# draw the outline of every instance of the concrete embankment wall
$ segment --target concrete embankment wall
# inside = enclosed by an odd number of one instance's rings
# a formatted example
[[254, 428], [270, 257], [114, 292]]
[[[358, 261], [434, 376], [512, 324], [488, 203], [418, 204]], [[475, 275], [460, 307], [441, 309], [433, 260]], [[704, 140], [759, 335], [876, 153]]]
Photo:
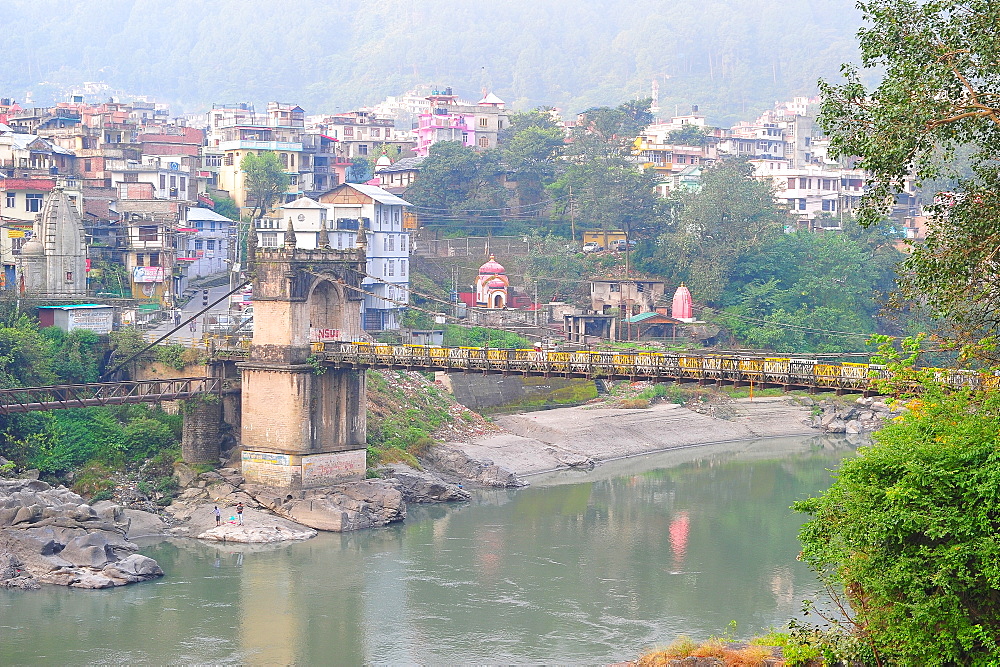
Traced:
[[506, 412], [578, 405], [596, 397], [598, 392], [593, 380], [556, 378], [545, 378], [455, 373], [438, 373], [437, 378], [452, 392], [459, 403], [478, 412]]

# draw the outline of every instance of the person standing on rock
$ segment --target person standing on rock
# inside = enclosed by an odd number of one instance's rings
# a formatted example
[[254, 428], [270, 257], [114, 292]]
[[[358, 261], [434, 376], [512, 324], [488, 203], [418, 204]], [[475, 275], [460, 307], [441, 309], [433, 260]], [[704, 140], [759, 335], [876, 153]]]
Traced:
[[241, 501], [237, 506], [236, 509], [238, 520], [238, 525], [244, 525], [243, 513], [244, 509], [244, 506]]
[[217, 506], [215, 506], [213, 511], [215, 518], [217, 527], [221, 525], [221, 512]]

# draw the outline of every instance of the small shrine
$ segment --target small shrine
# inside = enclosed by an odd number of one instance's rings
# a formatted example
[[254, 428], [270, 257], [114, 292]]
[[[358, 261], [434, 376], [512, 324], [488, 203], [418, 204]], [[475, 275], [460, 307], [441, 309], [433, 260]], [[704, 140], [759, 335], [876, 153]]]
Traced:
[[509, 299], [509, 280], [505, 273], [504, 267], [495, 261], [495, 256], [491, 255], [489, 260], [481, 266], [474, 286], [475, 290], [476, 306], [481, 308], [494, 309], [506, 309]]
[[693, 305], [691, 295], [689, 289], [682, 282], [675, 292], [672, 302], [671, 313], [672, 318], [684, 322], [690, 323], [695, 321], [693, 314]]

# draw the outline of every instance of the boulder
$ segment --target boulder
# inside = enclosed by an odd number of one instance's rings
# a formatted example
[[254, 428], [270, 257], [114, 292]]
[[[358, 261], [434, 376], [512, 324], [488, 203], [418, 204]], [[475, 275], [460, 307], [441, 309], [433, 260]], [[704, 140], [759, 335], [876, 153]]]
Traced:
[[198, 473], [183, 462], [176, 462], [173, 467], [174, 469], [174, 477], [177, 478], [179, 486], [183, 488], [190, 486], [192, 482], [198, 478]]
[[154, 559], [138, 554], [133, 554], [121, 560], [107, 565], [103, 569], [104, 574], [114, 579], [122, 579], [129, 583], [146, 580], [164, 575], [162, 570]]
[[507, 488], [514, 488], [527, 485], [513, 473], [494, 464], [492, 460], [486, 459], [480, 460], [469, 457], [466, 453], [457, 448], [444, 445], [440, 445], [430, 449], [424, 457], [428, 464], [439, 470], [452, 475], [488, 486]]
[[213, 501], [218, 501], [226, 498], [235, 491], [234, 487], [227, 483], [219, 481], [209, 483], [205, 490], [209, 499]]
[[860, 421], [856, 420], [851, 420], [846, 422], [845, 427], [845, 433], [850, 434], [857, 434], [862, 433], [864, 429]]
[[[109, 503], [91, 507], [79, 496], [62, 487], [53, 488], [40, 480], [0, 480], [0, 505], [8, 522], [0, 527], [0, 587], [31, 589], [41, 584], [52, 584], [91, 589], [122, 585], [147, 578], [159, 570], [154, 561], [145, 557], [132, 558], [137, 547], [126, 539], [121, 528], [116, 526], [115, 520], [123, 516], [120, 506]], [[108, 568], [123, 560], [130, 561], [121, 569]], [[141, 578], [137, 570], [140, 565], [145, 573]]]
[[844, 420], [839, 418], [834, 419], [825, 425], [824, 428], [827, 432], [832, 433], [844, 433], [846, 430], [846, 424]]
[[310, 539], [318, 534], [316, 530], [306, 528], [296, 529], [274, 524], [270, 525], [239, 525], [226, 523], [203, 532], [197, 535], [198, 539], [214, 541], [258, 544]]
[[395, 481], [405, 501], [419, 503], [458, 501], [468, 500], [471, 496], [466, 490], [456, 485], [444, 481], [429, 472], [416, 470], [401, 464], [394, 464], [385, 469], [386, 478]]
[[70, 540], [59, 554], [61, 558], [75, 565], [102, 568], [110, 562], [117, 560], [106, 536], [98, 532], [77, 537]]
[[300, 493], [298, 497], [275, 499], [272, 509], [278, 514], [298, 523], [319, 530], [341, 532], [381, 526], [405, 519], [406, 510], [401, 491], [392, 483], [379, 480], [366, 480], [320, 489], [311, 489]]

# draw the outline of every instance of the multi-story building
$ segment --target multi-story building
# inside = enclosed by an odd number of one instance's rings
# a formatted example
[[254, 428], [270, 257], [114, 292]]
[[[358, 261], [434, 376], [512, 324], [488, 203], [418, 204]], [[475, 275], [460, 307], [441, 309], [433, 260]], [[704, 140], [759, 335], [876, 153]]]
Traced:
[[397, 145], [404, 150], [409, 149], [411, 145], [410, 141], [396, 139], [394, 135], [394, 120], [390, 117], [382, 116], [366, 110], [359, 110], [325, 117], [316, 127], [319, 131], [337, 142], [340, 157], [348, 160], [355, 157], [373, 155], [380, 145]]
[[427, 98], [431, 107], [429, 112], [420, 114], [417, 130], [417, 144], [414, 152], [419, 156], [426, 156], [432, 144], [442, 141], [457, 141], [466, 146], [482, 150], [496, 148], [500, 131], [509, 126], [508, 114], [504, 102], [491, 92], [477, 104], [461, 102], [449, 86], [442, 91], [435, 91]]
[[236, 237], [236, 223], [208, 208], [195, 207], [186, 209], [186, 217], [178, 231], [177, 262], [185, 267], [181, 277], [179, 289], [183, 293], [189, 279], [230, 271], [236, 259], [234, 252]]
[[776, 199], [785, 205], [788, 211], [804, 223], [820, 217], [828, 221], [824, 226], [830, 228], [840, 228], [841, 213], [850, 211], [858, 205], [865, 188], [865, 175], [863, 171], [814, 166], [797, 169], [789, 169], [784, 161], [762, 161], [751, 161], [758, 179], [769, 181], [774, 189]]
[[398, 328], [400, 316], [409, 296], [409, 261], [410, 243], [409, 232], [403, 225], [404, 210], [410, 203], [376, 186], [345, 183], [322, 195], [319, 201], [304, 197], [281, 206], [277, 215], [263, 218], [255, 223], [259, 247], [277, 247], [283, 245], [286, 231], [293, 230], [297, 248], [316, 248], [321, 242], [321, 232], [325, 230], [330, 246], [334, 248], [351, 248], [356, 246], [359, 233], [365, 234], [368, 258], [366, 274], [361, 284], [365, 292], [363, 306], [363, 321], [366, 330], [374, 331]]
[[[693, 180], [689, 177], [695, 173], [699, 175], [702, 167], [713, 164], [718, 158], [718, 138], [712, 129], [707, 127], [703, 116], [692, 115], [672, 118], [669, 122], [651, 124], [647, 127], [634, 143], [634, 153], [642, 167], [651, 169], [659, 175], [661, 180], [657, 185], [658, 195], [665, 197], [673, 190], [683, 187], [687, 188], [697, 184], [697, 177]], [[694, 127], [703, 133], [700, 143], [685, 143], [672, 140], [670, 135], [687, 127]]]
[[303, 148], [302, 137], [304, 130], [304, 109], [295, 105], [269, 102], [265, 114], [256, 114], [250, 104], [241, 104], [233, 106], [216, 105], [210, 114], [210, 126], [207, 137], [208, 153], [221, 152], [221, 163], [217, 168], [217, 188], [227, 191], [241, 209], [252, 209], [254, 204], [247, 189], [241, 163], [244, 156], [269, 151], [277, 154], [285, 171], [290, 175], [290, 184], [284, 198], [289, 201], [303, 194], [299, 180]]

